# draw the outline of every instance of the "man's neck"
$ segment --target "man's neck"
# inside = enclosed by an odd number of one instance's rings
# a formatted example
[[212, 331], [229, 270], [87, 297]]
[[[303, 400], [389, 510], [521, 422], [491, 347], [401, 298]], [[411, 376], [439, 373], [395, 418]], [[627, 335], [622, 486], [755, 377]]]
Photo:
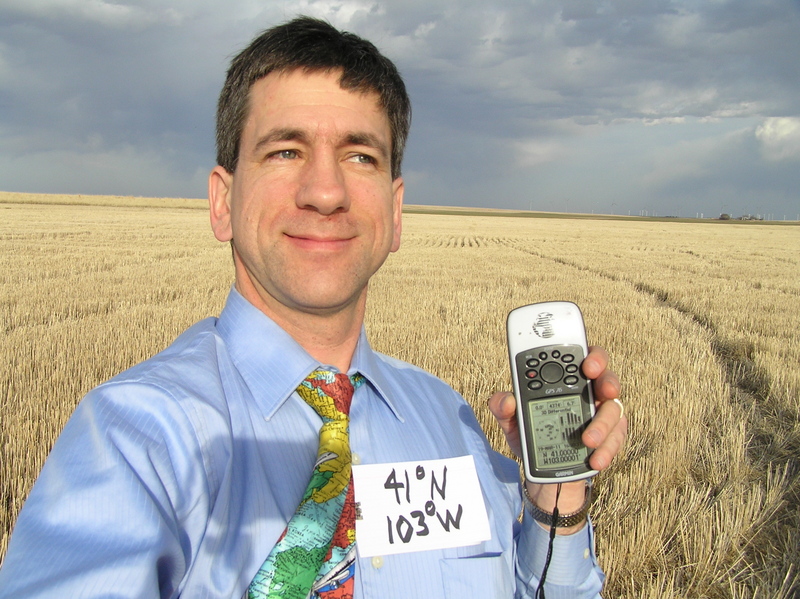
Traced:
[[364, 319], [366, 300], [366, 288], [354, 303], [339, 310], [326, 313], [316, 313], [312, 311], [303, 311], [285, 306], [268, 295], [260, 293], [250, 285], [242, 284], [237, 280], [235, 286], [241, 295], [270, 318], [292, 337], [299, 345], [322, 364], [334, 366], [341, 372], [347, 372], [356, 348]]

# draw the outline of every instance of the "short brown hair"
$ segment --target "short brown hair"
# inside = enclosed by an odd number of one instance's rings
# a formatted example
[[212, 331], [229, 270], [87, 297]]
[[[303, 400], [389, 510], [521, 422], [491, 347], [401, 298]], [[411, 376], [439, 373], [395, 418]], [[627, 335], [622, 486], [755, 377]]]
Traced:
[[411, 119], [411, 105], [404, 83], [395, 65], [380, 53], [373, 44], [351, 33], [339, 31], [327, 22], [309, 17], [300, 17], [265, 31], [233, 59], [218, 101], [216, 131], [217, 163], [231, 173], [235, 171], [238, 162], [240, 142], [249, 107], [249, 91], [255, 82], [273, 72], [287, 72], [299, 69], [309, 72], [341, 70], [340, 86], [346, 90], [377, 93], [382, 108], [386, 110], [391, 132], [391, 167], [392, 179], [400, 176], [402, 159]]

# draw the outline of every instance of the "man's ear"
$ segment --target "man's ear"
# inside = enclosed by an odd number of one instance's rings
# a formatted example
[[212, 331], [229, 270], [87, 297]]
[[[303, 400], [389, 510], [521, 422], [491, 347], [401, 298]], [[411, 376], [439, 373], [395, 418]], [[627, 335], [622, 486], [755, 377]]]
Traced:
[[224, 168], [218, 165], [212, 170], [209, 176], [208, 190], [210, 218], [212, 230], [216, 239], [223, 242], [232, 240], [233, 235], [231, 221], [231, 199], [233, 180], [233, 175]]
[[404, 192], [404, 182], [402, 177], [397, 177], [393, 182], [393, 223], [394, 233], [392, 246], [390, 251], [395, 252], [399, 249], [401, 241], [402, 223], [402, 211]]

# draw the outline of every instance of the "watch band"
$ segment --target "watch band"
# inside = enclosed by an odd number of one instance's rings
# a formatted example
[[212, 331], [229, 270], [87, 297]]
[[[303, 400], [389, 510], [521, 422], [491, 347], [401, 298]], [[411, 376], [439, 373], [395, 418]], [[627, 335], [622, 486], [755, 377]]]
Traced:
[[591, 479], [586, 479], [585, 498], [583, 505], [577, 511], [567, 514], [559, 514], [554, 523], [553, 513], [545, 511], [535, 505], [530, 496], [527, 489], [527, 485], [523, 483], [524, 498], [527, 509], [536, 521], [540, 522], [548, 526], [559, 528], [564, 528], [574, 526], [583, 522], [587, 515], [592, 498], [592, 484]]

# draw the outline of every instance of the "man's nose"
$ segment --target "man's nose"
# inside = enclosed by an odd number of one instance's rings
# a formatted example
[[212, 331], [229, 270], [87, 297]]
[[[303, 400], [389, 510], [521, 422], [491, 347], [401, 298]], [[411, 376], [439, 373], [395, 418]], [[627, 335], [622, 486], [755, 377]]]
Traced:
[[297, 208], [306, 209], [313, 209], [324, 215], [349, 210], [349, 199], [341, 166], [335, 156], [325, 155], [317, 155], [307, 162], [303, 170], [296, 200]]

